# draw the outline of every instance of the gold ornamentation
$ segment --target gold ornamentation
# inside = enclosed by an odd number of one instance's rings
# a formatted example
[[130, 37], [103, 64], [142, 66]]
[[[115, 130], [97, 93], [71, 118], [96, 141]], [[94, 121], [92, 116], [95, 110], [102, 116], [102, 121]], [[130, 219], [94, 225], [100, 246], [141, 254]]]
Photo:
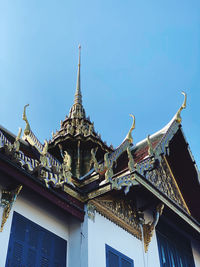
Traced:
[[92, 199], [104, 194], [110, 191], [111, 189], [111, 185], [109, 184], [88, 194], [88, 199]]
[[131, 152], [130, 146], [128, 146], [127, 149], [127, 153], [129, 161], [128, 162], [128, 167], [130, 172], [136, 171], [135, 170], [135, 164], [132, 153]]
[[[23, 119], [26, 123], [26, 127], [25, 127], [23, 139], [29, 142], [30, 144], [30, 145], [34, 146], [41, 155], [42, 165], [43, 163], [45, 167], [46, 166], [50, 167], [50, 163], [51, 165], [52, 166], [56, 165], [54, 166], [60, 167], [61, 165], [54, 157], [47, 152], [48, 148], [48, 143], [49, 142], [45, 141], [45, 147], [43, 146], [31, 130], [28, 120], [26, 116], [26, 108], [30, 105], [28, 104], [24, 106]], [[46, 153], [45, 151], [46, 149]]]
[[13, 204], [16, 200], [16, 199], [22, 188], [22, 185], [21, 185], [16, 188], [16, 189], [11, 191], [7, 190], [3, 190], [2, 193], [1, 202], [1, 206], [4, 208], [2, 217], [2, 221], [0, 231], [1, 233], [3, 230], [3, 228], [8, 218]]
[[176, 121], [179, 123], [181, 123], [182, 120], [181, 115], [180, 116], [182, 110], [186, 108], [186, 104], [187, 96], [185, 92], [182, 92], [182, 93], [184, 96], [184, 100], [182, 105], [179, 109], [176, 115]]
[[133, 118], [133, 122], [131, 128], [128, 133], [126, 139], [131, 143], [133, 143], [132, 132], [134, 128], [135, 130], [135, 116], [131, 114], [129, 115]]
[[94, 135], [94, 123], [90, 123], [92, 124], [89, 124], [89, 128], [88, 133], [90, 135]]
[[101, 164], [98, 163], [95, 155], [96, 155], [97, 147], [96, 149], [92, 148], [91, 151], [91, 165], [93, 162], [94, 166], [94, 170], [97, 172], [101, 174], [105, 172], [104, 170], [104, 166], [105, 165]]
[[150, 139], [150, 135], [148, 135], [147, 138], [148, 148], [149, 146], [148, 151], [148, 155], [151, 157], [155, 155], [152, 144]]
[[144, 175], [146, 179], [152, 183], [156, 188], [164, 194], [175, 203], [190, 214], [189, 210], [183, 198], [175, 179], [172, 173], [168, 163], [165, 157], [161, 160], [161, 161], [157, 168], [151, 169], [153, 170], [146, 171]]
[[16, 138], [15, 137], [15, 141], [13, 145], [13, 149], [17, 152], [19, 152], [20, 145], [20, 141], [19, 141], [21, 136], [22, 130], [22, 128], [19, 128], [18, 134]]
[[67, 151], [64, 152], [64, 157], [62, 167], [62, 174], [64, 178], [64, 179], [63, 183], [67, 183], [73, 186], [75, 185], [72, 182], [71, 164], [71, 157]]
[[40, 161], [42, 166], [45, 167], [49, 168], [50, 166], [49, 161], [47, 156], [48, 150], [48, 143], [46, 139], [45, 142], [45, 143], [42, 151], [40, 157]]
[[147, 224], [143, 224], [143, 230], [144, 246], [145, 252], [147, 252], [148, 251], [148, 247], [151, 241], [152, 237], [154, 233], [155, 228], [158, 222], [160, 217], [162, 214], [164, 207], [164, 205], [165, 204], [161, 203], [156, 207], [156, 213], [152, 222], [148, 222]]
[[113, 164], [114, 162], [110, 159], [108, 151], [104, 156], [104, 163], [100, 164], [99, 165], [95, 157], [96, 151], [93, 147], [91, 150], [91, 154], [92, 158], [91, 159], [91, 163], [94, 163], [94, 167], [95, 171], [99, 173], [100, 174], [104, 174], [105, 172], [105, 179], [107, 182], [111, 180], [113, 176], [113, 172], [112, 167], [113, 169]]
[[148, 158], [146, 159], [141, 162], [136, 164], [136, 168], [137, 172], [143, 176], [145, 176], [146, 172], [149, 171], [150, 171], [155, 168], [154, 163], [150, 158]]
[[63, 164], [60, 166], [53, 166], [52, 169], [53, 172], [50, 172], [47, 170], [42, 166], [42, 168], [39, 168], [39, 177], [40, 175], [43, 179], [47, 187], [49, 187], [49, 184], [53, 184], [52, 185], [57, 188], [59, 187], [62, 187], [64, 183], [66, 183], [72, 185], [74, 188], [74, 185], [72, 181], [71, 164], [71, 157], [66, 150], [64, 153]]
[[133, 174], [129, 174], [118, 178], [112, 179], [111, 183], [112, 187], [112, 189], [121, 190], [123, 186], [124, 187], [125, 187], [124, 193], [127, 194], [129, 192], [130, 188], [134, 183], [135, 179], [135, 175]]
[[174, 191], [176, 195], [176, 201], [178, 201], [179, 205], [184, 209], [191, 215], [191, 214], [184, 199], [177, 183], [172, 171], [168, 162], [165, 156], [164, 157], [164, 162], [162, 164], [163, 168], [168, 176], [170, 176], [172, 180], [171, 181], [170, 183], [172, 187], [171, 187]]
[[102, 197], [104, 198], [99, 198], [94, 200], [90, 200], [89, 203], [95, 207], [95, 210], [108, 219], [114, 223], [118, 225], [136, 237], [141, 240], [141, 232], [137, 216], [136, 208], [132, 200], [122, 200], [116, 199], [109, 197]]
[[23, 119], [26, 123], [26, 126], [24, 131], [24, 135], [29, 135], [31, 128], [30, 130], [30, 125], [27, 118], [26, 113], [26, 108], [30, 105], [28, 104], [27, 103], [24, 107], [23, 115]]
[[80, 188], [85, 186], [86, 185], [87, 185], [95, 181], [99, 180], [99, 174], [95, 174], [97, 175], [89, 176], [91, 177], [84, 180], [85, 181], [81, 181], [77, 180], [79, 181], [74, 181], [74, 184], [78, 187]]
[[105, 173], [105, 179], [108, 183], [110, 181], [111, 183], [113, 175], [114, 174], [113, 171], [112, 167], [113, 169], [113, 161], [109, 159], [109, 153], [107, 153], [109, 152], [105, 153], [104, 158], [104, 164], [106, 172]]
[[[7, 154], [11, 155], [12, 157], [17, 158], [17, 154], [19, 152], [20, 144], [20, 138], [22, 130], [22, 128], [19, 128], [18, 134], [15, 139], [14, 143], [12, 144], [9, 142], [4, 142], [6, 143], [2, 146], [5, 146], [5, 150]], [[17, 153], [15, 153], [16, 151]]]
[[87, 213], [89, 218], [94, 222], [95, 220], [95, 207], [92, 203], [88, 202], [87, 207]]
[[67, 134], [73, 135], [74, 134], [74, 130], [73, 126], [69, 123], [67, 125]]
[[169, 144], [172, 139], [177, 131], [178, 131], [179, 127], [178, 121], [174, 120], [168, 129], [166, 134], [162, 137], [160, 141], [156, 146], [154, 149], [155, 154], [155, 158], [160, 160], [161, 162], [161, 156], [162, 154], [167, 155], [169, 155]]
[[198, 225], [193, 222], [189, 216], [185, 215], [185, 213], [183, 212], [167, 198], [158, 192], [158, 190], [153, 187], [147, 182], [146, 183], [145, 179], [140, 176], [136, 175], [136, 180], [148, 190], [151, 192], [161, 201], [167, 206], [181, 218], [185, 221], [199, 233], [200, 233], [200, 229]]
[[[130, 129], [128, 134], [123, 143], [113, 152], [111, 154], [107, 153], [104, 156], [104, 163], [100, 164], [98, 164], [98, 163], [95, 156], [96, 152], [94, 148], [91, 151], [91, 155], [92, 157], [91, 162], [94, 163], [94, 167], [95, 171], [102, 175], [103, 174], [105, 173], [105, 179], [108, 183], [109, 180], [112, 184], [113, 170], [113, 164], [118, 161], [117, 160], [122, 153], [129, 148], [130, 148], [130, 144], [131, 144], [133, 140], [132, 137], [132, 132], [134, 128], [135, 130], [135, 116], [131, 115], [129, 115], [133, 117], [133, 121], [131, 129]], [[130, 154], [128, 150], [127, 152], [130, 158], [129, 159], [130, 168], [132, 168], [134, 164], [133, 160], [134, 159], [130, 157]]]
[[75, 189], [68, 186], [64, 185], [64, 189], [63, 187], [64, 192], [72, 196], [82, 202], [84, 202], [88, 200], [87, 197], [82, 196], [82, 195], [75, 190]]

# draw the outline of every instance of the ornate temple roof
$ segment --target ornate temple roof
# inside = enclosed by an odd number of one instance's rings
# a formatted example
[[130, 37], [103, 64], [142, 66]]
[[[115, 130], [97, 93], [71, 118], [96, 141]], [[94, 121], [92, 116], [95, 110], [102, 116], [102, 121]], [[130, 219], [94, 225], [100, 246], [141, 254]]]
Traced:
[[100, 135], [95, 131], [93, 122], [91, 122], [89, 117], [86, 117], [86, 113], [82, 103], [81, 82], [81, 46], [79, 46], [78, 68], [77, 77], [77, 82], [75, 94], [74, 98], [74, 102], [71, 108], [68, 116], [66, 116], [65, 120], [61, 122], [60, 128], [55, 134], [53, 133], [52, 139], [48, 143], [48, 152], [56, 158], [61, 162], [63, 161], [63, 157], [65, 150], [69, 154], [72, 160], [72, 172], [74, 177], [79, 178], [85, 174], [90, 170], [91, 154], [90, 152], [93, 147], [97, 152], [97, 156], [99, 160], [101, 159], [106, 152], [111, 152], [112, 148], [107, 146], [106, 142], [103, 142]]
[[[146, 190], [156, 199], [163, 202], [166, 206], [200, 233], [200, 212], [194, 199], [200, 195], [199, 172], [181, 128], [181, 112], [186, 106], [186, 94], [184, 93], [184, 99], [183, 103], [173, 118], [164, 128], [133, 146], [132, 132], [135, 128], [135, 118], [132, 114], [133, 122], [127, 135], [121, 144], [115, 149], [108, 147], [95, 130], [93, 124], [87, 116], [82, 101], [80, 73], [81, 69], [81, 50], [79, 46], [79, 54], [77, 80], [74, 102], [68, 115], [61, 123], [60, 129], [53, 136], [51, 140], [42, 144], [34, 134], [27, 119], [26, 112], [28, 105], [24, 106], [23, 119], [26, 123], [23, 140], [21, 138], [21, 129], [16, 137], [1, 126], [0, 133], [0, 155], [1, 161], [0, 168], [4, 171], [15, 170], [18, 174], [16, 179], [21, 183], [36, 189], [42, 187], [41, 194], [49, 192], [63, 201], [66, 210], [83, 220], [84, 213], [82, 204], [95, 199], [106, 194], [120, 194], [125, 193], [124, 197], [134, 198], [137, 190]], [[21, 172], [25, 176], [24, 181], [20, 177]], [[71, 212], [69, 206], [73, 207]]]
[[86, 117], [86, 113], [82, 103], [81, 82], [81, 47], [79, 44], [78, 70], [77, 75], [77, 82], [75, 94], [74, 98], [74, 102], [69, 112], [69, 113], [68, 117], [67, 115], [64, 121], [61, 121], [60, 130], [55, 133], [52, 134], [52, 138], [49, 142], [50, 147], [60, 142], [60, 139], [64, 140], [70, 138], [74, 140], [77, 139], [83, 140], [85, 139], [89, 139], [89, 138], [95, 142], [100, 146], [101, 146], [103, 150], [107, 151], [111, 151], [111, 150], [107, 145], [106, 143], [102, 141], [101, 136], [95, 131], [93, 122], [91, 122], [89, 117]]

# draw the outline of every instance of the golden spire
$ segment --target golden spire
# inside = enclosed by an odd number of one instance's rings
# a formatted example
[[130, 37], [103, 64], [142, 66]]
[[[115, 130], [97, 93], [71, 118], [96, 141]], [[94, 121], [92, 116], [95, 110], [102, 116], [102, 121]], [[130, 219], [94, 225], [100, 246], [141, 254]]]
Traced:
[[76, 91], [75, 95], [74, 104], [78, 104], [82, 105], [82, 97], [80, 85], [80, 67], [81, 63], [80, 65], [81, 59], [81, 45], [79, 45], [79, 55], [78, 66], [77, 81]]
[[85, 118], [85, 111], [82, 105], [82, 97], [80, 85], [81, 83], [80, 79], [80, 75], [81, 57], [81, 45], [79, 45], [79, 55], [78, 64], [77, 81], [76, 90], [74, 99], [74, 103], [71, 109], [70, 108], [69, 118]]

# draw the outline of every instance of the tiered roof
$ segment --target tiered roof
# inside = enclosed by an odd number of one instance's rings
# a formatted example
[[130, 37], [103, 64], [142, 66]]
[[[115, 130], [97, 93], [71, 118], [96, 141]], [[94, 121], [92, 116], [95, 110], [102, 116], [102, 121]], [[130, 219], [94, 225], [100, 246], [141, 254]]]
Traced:
[[[170, 210], [200, 234], [200, 215], [196, 199], [200, 196], [199, 173], [182, 130], [180, 116], [182, 109], [186, 107], [186, 97], [184, 93], [184, 102], [172, 120], [162, 129], [134, 146], [131, 132], [135, 129], [135, 119], [133, 115], [133, 125], [124, 141], [114, 150], [106, 145], [95, 131], [93, 123], [87, 117], [82, 102], [80, 75], [80, 46], [79, 55], [77, 84], [73, 106], [70, 110], [69, 114], [61, 124], [60, 130], [54, 134], [51, 140], [42, 145], [32, 131], [26, 115], [27, 104], [24, 108], [23, 118], [26, 123], [23, 140], [20, 137], [20, 131], [16, 138], [6, 130], [1, 127], [0, 136], [0, 154], [1, 160], [0, 169], [9, 174], [21, 184], [28, 186], [51, 199], [49, 193], [53, 195], [54, 202], [59, 202], [54, 198], [61, 199], [67, 206], [67, 211], [83, 221], [83, 203], [91, 203], [99, 211], [108, 215], [107, 208], [114, 209], [115, 205], [107, 206], [109, 202], [107, 196], [112, 197], [113, 204], [120, 199], [126, 203], [127, 199], [132, 201], [136, 197], [141, 197], [146, 191], [150, 192], [151, 199], [156, 203], [161, 202]], [[138, 225], [133, 232], [140, 239], [141, 234]], [[135, 216], [139, 219], [142, 208], [135, 207], [137, 211]], [[126, 230], [126, 224], [131, 233], [129, 221], [122, 225]], [[24, 179], [20, 179], [19, 173], [23, 173]], [[118, 221], [119, 226], [123, 223]]]

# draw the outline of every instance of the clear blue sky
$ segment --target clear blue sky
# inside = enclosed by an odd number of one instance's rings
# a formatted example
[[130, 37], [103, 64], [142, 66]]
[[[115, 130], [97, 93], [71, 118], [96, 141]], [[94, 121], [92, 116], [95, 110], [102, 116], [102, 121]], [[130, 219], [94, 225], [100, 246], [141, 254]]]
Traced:
[[17, 134], [19, 125], [24, 128], [25, 124], [22, 120], [23, 105], [30, 103], [27, 113], [32, 129], [39, 139], [43, 142], [45, 138], [50, 139], [52, 130], [60, 129], [60, 120], [64, 119], [73, 103], [76, 81], [78, 53], [78, 43], [82, 45], [81, 83], [84, 106], [87, 114], [95, 124], [95, 129], [102, 135], [102, 139], [115, 146], [119, 145], [127, 134], [131, 124], [130, 113], [136, 115], [136, 128], [133, 134], [135, 143], [156, 132], [168, 123], [182, 104], [183, 98], [180, 92], [184, 89], [188, 95], [187, 109], [182, 112], [183, 126], [185, 134], [198, 165], [200, 165], [200, 49], [200, 0], [184, 0], [133, 0], [121, 1], [117, 0], [85, 1], [20, 0], [0, 1], [0, 90], [1, 94], [0, 115], [0, 124]]

